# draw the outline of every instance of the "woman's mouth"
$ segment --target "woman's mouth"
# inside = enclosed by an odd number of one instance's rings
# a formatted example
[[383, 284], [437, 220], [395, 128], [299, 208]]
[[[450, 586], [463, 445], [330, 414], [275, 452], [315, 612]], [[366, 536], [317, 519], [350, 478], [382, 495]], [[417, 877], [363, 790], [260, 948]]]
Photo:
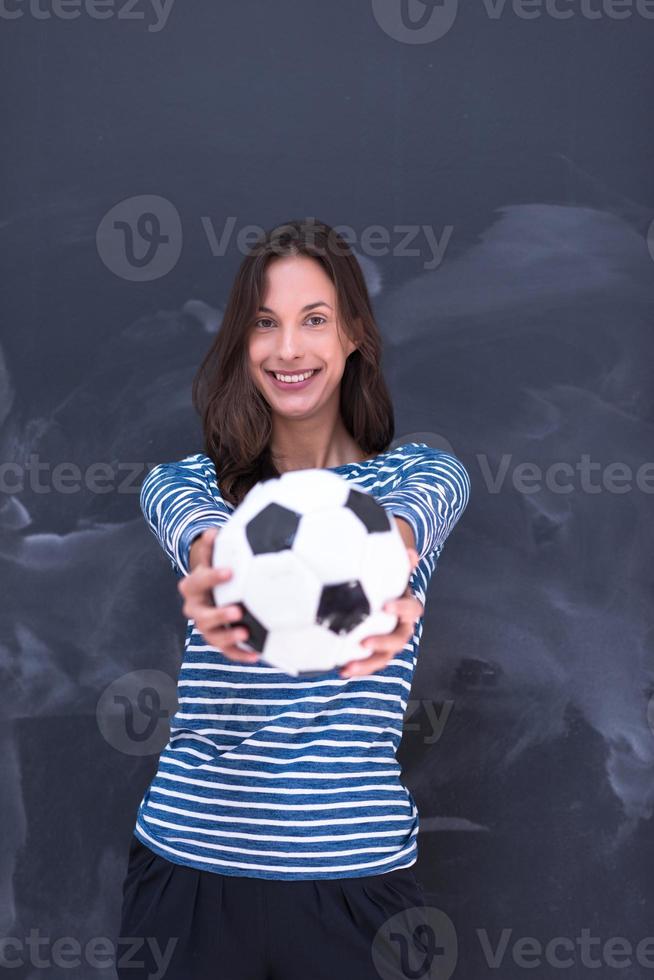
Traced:
[[278, 372], [266, 371], [274, 385], [282, 390], [300, 390], [306, 388], [321, 369], [315, 369], [308, 371], [285, 374]]

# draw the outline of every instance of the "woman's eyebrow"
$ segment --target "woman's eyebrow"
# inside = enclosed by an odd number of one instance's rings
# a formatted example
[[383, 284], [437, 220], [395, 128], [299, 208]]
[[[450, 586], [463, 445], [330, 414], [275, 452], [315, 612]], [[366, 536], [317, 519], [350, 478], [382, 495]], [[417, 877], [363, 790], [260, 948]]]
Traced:
[[[304, 312], [319, 306], [323, 305], [329, 307], [331, 310], [332, 308], [328, 302], [324, 301], [317, 301], [310, 304], [305, 305], [300, 312]], [[268, 312], [274, 313], [274, 310], [266, 306], [259, 306], [259, 311]]]

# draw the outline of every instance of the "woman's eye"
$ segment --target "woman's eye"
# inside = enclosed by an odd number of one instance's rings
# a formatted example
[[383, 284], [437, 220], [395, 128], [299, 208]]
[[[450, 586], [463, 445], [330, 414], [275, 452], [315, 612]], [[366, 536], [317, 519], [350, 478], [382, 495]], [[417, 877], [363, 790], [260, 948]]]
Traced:
[[[269, 318], [261, 318], [256, 321], [255, 326], [267, 329], [269, 325], [274, 325], [274, 322]], [[316, 314], [309, 317], [307, 321], [313, 321], [318, 320], [318, 323], [313, 323], [312, 326], [320, 326], [326, 322], [326, 318], [320, 315]]]

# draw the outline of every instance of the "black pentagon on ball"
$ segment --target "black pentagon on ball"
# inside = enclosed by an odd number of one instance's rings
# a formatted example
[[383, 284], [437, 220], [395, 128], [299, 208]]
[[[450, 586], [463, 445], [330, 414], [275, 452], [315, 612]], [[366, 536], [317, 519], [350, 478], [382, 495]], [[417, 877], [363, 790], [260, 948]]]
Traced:
[[245, 604], [241, 602], [240, 605], [244, 612], [243, 616], [239, 620], [230, 622], [230, 628], [246, 627], [248, 631], [248, 637], [243, 641], [238, 641], [246, 644], [258, 653], [262, 652], [268, 633], [262, 623], [253, 615]]
[[391, 530], [391, 524], [389, 516], [383, 506], [377, 502], [371, 494], [351, 489], [346, 501], [345, 506], [354, 512], [364, 525], [369, 533]]
[[321, 594], [317, 615], [317, 623], [338, 634], [347, 634], [366, 618], [370, 613], [370, 605], [365, 593], [359, 581], [353, 580], [338, 584], [334, 584], [324, 587]]
[[291, 547], [295, 538], [301, 517], [297, 512], [273, 502], [269, 504], [247, 523], [245, 531], [247, 540], [254, 555], [278, 552], [285, 550]]

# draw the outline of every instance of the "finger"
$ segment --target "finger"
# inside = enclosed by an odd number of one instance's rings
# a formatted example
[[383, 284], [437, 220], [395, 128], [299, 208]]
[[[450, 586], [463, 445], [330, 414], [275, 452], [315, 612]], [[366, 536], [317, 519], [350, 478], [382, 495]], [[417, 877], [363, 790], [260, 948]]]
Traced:
[[398, 619], [397, 625], [392, 632], [385, 634], [373, 635], [368, 637], [360, 642], [360, 646], [365, 649], [399, 652], [407, 643], [413, 635], [414, 627], [414, 622], [411, 620], [402, 620]]
[[408, 596], [404, 596], [388, 602], [383, 605], [383, 611], [397, 615], [399, 619], [406, 622], [417, 620], [424, 612], [424, 606], [417, 597], [413, 595]]
[[197, 628], [211, 646], [215, 646], [222, 651], [232, 648], [241, 649], [236, 647], [236, 643], [247, 641], [249, 637], [249, 633], [247, 629], [241, 626], [221, 626], [209, 628], [196, 624]]
[[233, 574], [232, 570], [226, 567], [213, 568], [205, 565], [197, 565], [192, 573], [178, 581], [178, 590], [185, 598], [212, 595], [213, 587], [229, 579]]
[[[239, 604], [209, 607], [198, 604], [186, 603], [184, 607], [188, 609], [189, 614], [189, 618], [194, 619], [197, 625], [201, 624], [206, 629], [215, 629], [230, 626], [235, 626], [243, 617], [243, 612]], [[195, 609], [196, 615], [191, 615]]]
[[375, 652], [370, 656], [365, 658], [350, 661], [343, 665], [338, 674], [344, 678], [372, 673], [382, 668], [388, 664], [392, 658], [393, 654], [382, 652]]
[[235, 662], [250, 663], [257, 663], [260, 658], [260, 654], [256, 652], [245, 652], [236, 647], [232, 646], [220, 651], [231, 660]]
[[409, 554], [411, 565], [412, 572], [416, 567], [419, 562], [419, 554], [415, 548], [409, 547], [407, 550]]
[[212, 626], [220, 624], [225, 621], [224, 606], [217, 606], [214, 601], [211, 590], [204, 591], [192, 592], [186, 596], [185, 600], [182, 606], [182, 614], [188, 619], [192, 619], [197, 623], [201, 621], [206, 623], [208, 618]]
[[191, 593], [197, 590], [204, 590], [228, 579], [233, 573], [230, 568], [224, 566], [215, 568], [204, 565], [197, 565], [191, 574], [179, 580], [178, 586], [182, 594]]
[[370, 638], [366, 641], [360, 644], [364, 649], [369, 649], [375, 653], [380, 652], [387, 654], [394, 654], [402, 650], [414, 632], [410, 629], [398, 627], [393, 633]]
[[[397, 608], [395, 623], [392, 630], [383, 634], [372, 634], [359, 641], [359, 647], [370, 650], [394, 648], [401, 649], [413, 634], [415, 621], [410, 613], [416, 610], [411, 600], [395, 600], [390, 604]], [[404, 602], [411, 603], [409, 612], [403, 611], [405, 607], [399, 604]]]

